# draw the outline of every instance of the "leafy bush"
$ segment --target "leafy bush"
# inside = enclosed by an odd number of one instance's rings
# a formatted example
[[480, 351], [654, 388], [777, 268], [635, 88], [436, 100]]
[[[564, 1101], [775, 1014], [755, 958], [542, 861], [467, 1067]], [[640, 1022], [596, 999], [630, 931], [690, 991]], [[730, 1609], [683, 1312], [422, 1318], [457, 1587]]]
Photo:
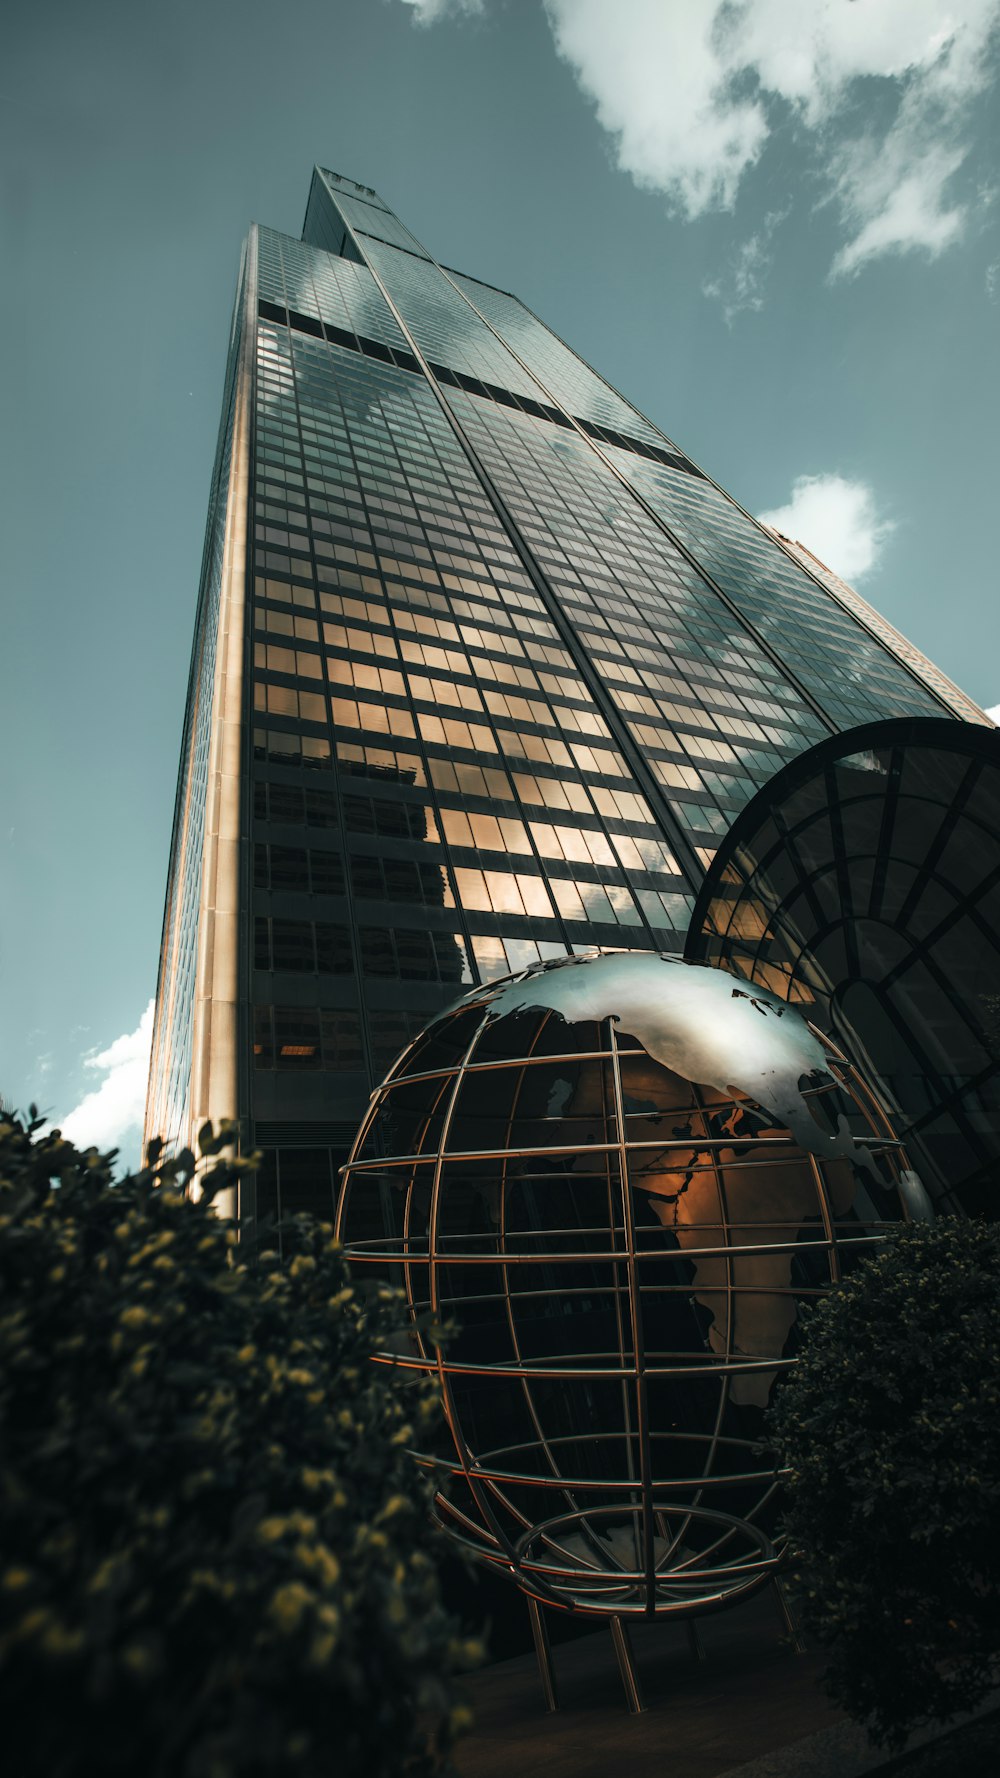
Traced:
[[[437, 1410], [431, 1390], [369, 1360], [373, 1347], [390, 1348], [405, 1320], [396, 1292], [353, 1285], [330, 1227], [301, 1218], [283, 1226], [284, 1264], [266, 1252], [250, 1267], [210, 1199], [248, 1164], [214, 1159], [198, 1203], [185, 1194], [195, 1158], [164, 1159], [154, 1144], [146, 1171], [113, 1184], [112, 1160], [11, 1120], [0, 1124], [0, 1684], [5, 1768], [13, 1777], [225, 1778], [422, 1775], [441, 1769], [465, 1713], [449, 1677], [478, 1652], [459, 1639], [440, 1602], [426, 1484], [407, 1454], [416, 1427]], [[227, 1140], [205, 1127], [203, 1149], [219, 1158]]]
[[786, 1523], [805, 1622], [828, 1652], [827, 1690], [853, 1717], [869, 1723], [872, 1739], [897, 1747], [922, 1723], [946, 1720], [978, 1703], [997, 1681], [1000, 1650], [1000, 1226], [952, 1220], [900, 1228], [809, 1316], [802, 1354], [771, 1409], [768, 1432], [789, 1472]]

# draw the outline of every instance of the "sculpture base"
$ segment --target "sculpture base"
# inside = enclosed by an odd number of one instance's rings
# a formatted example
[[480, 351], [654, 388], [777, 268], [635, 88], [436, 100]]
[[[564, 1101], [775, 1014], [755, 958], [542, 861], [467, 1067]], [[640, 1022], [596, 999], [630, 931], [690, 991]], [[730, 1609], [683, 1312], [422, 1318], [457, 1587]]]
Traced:
[[463, 1778], [509, 1778], [512, 1771], [545, 1772], [547, 1778], [611, 1778], [618, 1773], [644, 1778], [712, 1778], [843, 1719], [818, 1688], [822, 1657], [795, 1654], [785, 1632], [770, 1589], [744, 1604], [697, 1622], [703, 1658], [699, 1659], [684, 1625], [629, 1623], [629, 1635], [644, 1711], [631, 1713], [606, 1625], [595, 1624], [594, 1633], [553, 1649], [559, 1709], [549, 1710], [532, 1652], [499, 1663], [473, 1676], [466, 1686], [477, 1718], [475, 1732], [458, 1746], [456, 1763]]

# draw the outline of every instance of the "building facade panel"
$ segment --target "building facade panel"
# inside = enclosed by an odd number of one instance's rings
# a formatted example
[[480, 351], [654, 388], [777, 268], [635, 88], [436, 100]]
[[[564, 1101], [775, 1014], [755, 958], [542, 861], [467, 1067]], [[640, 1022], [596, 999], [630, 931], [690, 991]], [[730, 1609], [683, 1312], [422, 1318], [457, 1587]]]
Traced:
[[[878, 639], [512, 296], [439, 267], [372, 190], [316, 169], [302, 241], [255, 228], [241, 303], [247, 349], [232, 356], [227, 412], [243, 402], [250, 417], [239, 835], [225, 857], [238, 862], [234, 1113], [268, 1158], [246, 1213], [330, 1204], [336, 1171], [371, 1088], [409, 1037], [463, 988], [578, 949], [680, 949], [705, 868], [735, 815], [776, 770], [816, 741], [871, 712], [942, 711], [929, 679]], [[217, 558], [234, 513], [226, 427], [215, 479], [164, 934], [148, 1131], [187, 1140], [210, 1095], [200, 1076], [196, 978], [210, 985], [200, 873], [211, 827], [205, 789], [212, 734]]]
[[184, 1144], [190, 1140], [200, 922], [205, 872], [205, 840], [213, 737], [220, 715], [217, 704], [218, 654], [227, 534], [233, 487], [235, 435], [240, 404], [246, 400], [246, 314], [254, 283], [252, 255], [245, 253], [230, 333], [221, 423], [213, 471], [182, 739], [166, 893], [146, 1115], [146, 1135]]

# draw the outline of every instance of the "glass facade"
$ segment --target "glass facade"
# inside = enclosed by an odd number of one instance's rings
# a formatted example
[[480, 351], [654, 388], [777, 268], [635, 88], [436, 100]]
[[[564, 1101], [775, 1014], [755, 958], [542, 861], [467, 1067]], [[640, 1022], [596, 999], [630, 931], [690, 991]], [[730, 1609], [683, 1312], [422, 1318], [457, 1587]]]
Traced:
[[[257, 1185], [258, 1210], [330, 1204], [336, 1171], [373, 1087], [406, 1041], [459, 992], [531, 963], [587, 950], [680, 950], [703, 875], [732, 819], [774, 772], [817, 740], [875, 714], [953, 715], [940, 690], [853, 614], [514, 297], [439, 266], [372, 190], [316, 168], [301, 241], [255, 227], [248, 245], [231, 356], [227, 412], [242, 400], [248, 416], [245, 507], [235, 508], [225, 425], [213, 496], [167, 902], [148, 1130], [186, 1141], [204, 1116], [234, 1112], [269, 1159]], [[234, 591], [228, 630], [231, 698], [236, 627], [241, 622], [240, 718], [219, 776], [222, 842], [208, 874], [202, 860], [212, 796], [199, 789], [197, 754], [215, 720], [209, 686], [226, 562]], [[206, 1032], [219, 969], [235, 982], [233, 1016], [199, 1039], [187, 978], [202, 980]], [[212, 971], [199, 953], [212, 940]]]

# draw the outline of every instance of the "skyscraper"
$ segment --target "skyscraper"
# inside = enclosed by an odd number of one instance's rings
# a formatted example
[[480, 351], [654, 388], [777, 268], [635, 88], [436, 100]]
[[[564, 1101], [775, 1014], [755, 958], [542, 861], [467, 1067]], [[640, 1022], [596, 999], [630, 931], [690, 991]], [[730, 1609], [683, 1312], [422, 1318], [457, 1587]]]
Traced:
[[236, 1113], [269, 1160], [259, 1185], [260, 1207], [329, 1206], [337, 1167], [372, 1084], [411, 1033], [466, 985], [581, 947], [680, 949], [702, 875], [731, 819], [778, 768], [818, 739], [879, 716], [980, 714], [860, 601], [854, 605], [760, 525], [511, 294], [439, 265], [371, 188], [315, 168], [301, 241], [255, 226], [245, 244], [232, 329], [188, 689], [160, 961], [147, 1131], [187, 1142], [204, 1118]]

